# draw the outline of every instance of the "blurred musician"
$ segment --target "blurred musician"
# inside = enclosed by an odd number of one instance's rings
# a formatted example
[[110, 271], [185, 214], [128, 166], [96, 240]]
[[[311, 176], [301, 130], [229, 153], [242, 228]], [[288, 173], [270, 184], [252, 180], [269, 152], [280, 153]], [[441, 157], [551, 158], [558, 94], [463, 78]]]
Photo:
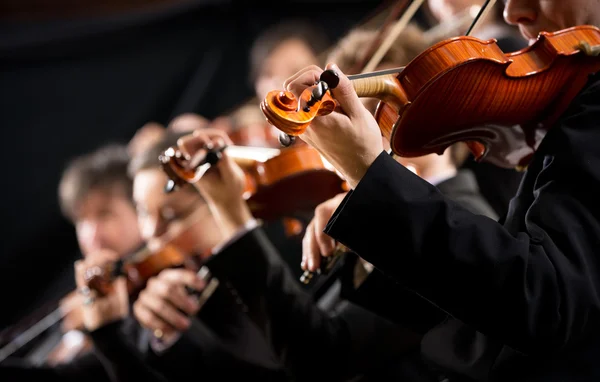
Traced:
[[[94, 152], [77, 158], [70, 163], [64, 172], [59, 187], [59, 199], [61, 208], [65, 216], [74, 224], [79, 245], [84, 261], [94, 262], [103, 261], [107, 257], [123, 258], [141, 246], [142, 240], [137, 223], [137, 215], [132, 199], [132, 182], [127, 173], [129, 161], [128, 147], [118, 145], [108, 145], [100, 148]], [[28, 376], [32, 378], [66, 380], [108, 381], [109, 377], [96, 353], [86, 351], [88, 341], [81, 331], [77, 338], [83, 338], [79, 343], [61, 342], [49, 361], [60, 364], [55, 367], [30, 368], [15, 360], [16, 365], [13, 370], [11, 360], [0, 371], [1, 375]], [[61, 326], [61, 330], [86, 331], [84, 315], [84, 297], [78, 294], [73, 294], [64, 308], [69, 309]], [[125, 335], [131, 335], [136, 329], [135, 322], [128, 322], [119, 329]]]
[[[237, 296], [238, 292], [229, 288], [227, 280], [220, 280], [217, 289], [202, 303], [188, 291], [201, 293], [211, 280], [189, 268], [177, 268], [162, 271], [159, 275], [149, 280], [146, 287], [140, 294], [133, 307], [133, 312], [139, 323], [149, 331], [150, 335], [140, 346], [147, 364], [170, 381], [186, 381], [191, 375], [201, 375], [203, 380], [258, 378], [269, 380], [285, 380], [277, 360], [273, 356], [263, 335], [246, 315], [245, 308]], [[167, 178], [157, 159], [168, 147], [175, 146], [179, 138], [187, 133], [168, 132], [160, 141], [132, 160], [129, 170], [134, 182], [133, 195], [137, 207], [139, 224], [144, 239], [152, 246], [162, 246], [166, 240], [185, 254], [196, 254], [201, 262], [209, 261], [218, 244], [222, 242], [222, 234], [217, 228], [212, 212], [206, 202], [192, 186], [184, 187], [168, 194], [164, 192]], [[118, 353], [111, 357], [112, 363], [121, 364]]]
[[318, 26], [302, 21], [286, 21], [269, 27], [260, 34], [253, 44], [250, 55], [250, 77], [258, 99], [262, 100], [268, 92], [281, 86], [285, 80], [299, 69], [308, 65], [320, 63], [317, 56], [328, 48], [325, 35]]

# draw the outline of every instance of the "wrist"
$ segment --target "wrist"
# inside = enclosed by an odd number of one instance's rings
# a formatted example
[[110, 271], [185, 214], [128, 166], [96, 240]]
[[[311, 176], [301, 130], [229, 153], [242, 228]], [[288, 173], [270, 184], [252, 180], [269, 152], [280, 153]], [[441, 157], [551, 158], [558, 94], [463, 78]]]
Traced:
[[211, 209], [217, 223], [223, 235], [223, 240], [227, 241], [246, 226], [253, 218], [252, 214], [247, 204], [244, 200], [240, 199], [239, 202], [226, 204], [214, 204]]
[[355, 189], [368, 171], [374, 161], [378, 158], [382, 151], [376, 153], [375, 152], [364, 155], [357, 158], [358, 160], [348, 167], [348, 171], [344, 174], [346, 182], [347, 182], [351, 189]]

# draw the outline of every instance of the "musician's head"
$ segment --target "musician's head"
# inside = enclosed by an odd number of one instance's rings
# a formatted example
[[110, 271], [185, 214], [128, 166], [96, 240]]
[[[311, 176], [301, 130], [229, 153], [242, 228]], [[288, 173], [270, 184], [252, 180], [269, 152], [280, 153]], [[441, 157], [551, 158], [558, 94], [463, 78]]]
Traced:
[[141, 239], [137, 224], [136, 212], [132, 200], [132, 183], [127, 172], [129, 157], [127, 147], [123, 145], [109, 145], [100, 148], [92, 153], [79, 157], [70, 162], [63, 174], [59, 186], [59, 204], [64, 215], [75, 225], [77, 239], [82, 253], [84, 257], [103, 249], [111, 250], [124, 257], [141, 245]]
[[168, 179], [159, 162], [158, 157], [169, 147], [176, 146], [178, 139], [190, 133], [169, 131], [160, 142], [158, 142], [141, 154], [132, 159], [129, 168], [129, 173], [133, 180], [133, 197], [137, 210], [139, 227], [143, 238], [152, 248], [156, 245], [166, 244], [167, 237], [173, 237], [171, 244], [183, 252], [201, 254], [218, 244], [221, 239], [221, 234], [217, 227], [207, 204], [193, 186], [188, 184], [170, 193], [164, 192]]
[[318, 63], [318, 55], [327, 48], [327, 37], [317, 26], [301, 21], [287, 21], [277, 24], [265, 30], [253, 43], [250, 56], [250, 75], [257, 96], [261, 101], [269, 91], [281, 89], [285, 80], [303, 68]]
[[522, 35], [532, 43], [537, 37], [539, 32], [544, 31], [551, 32], [560, 30], [579, 25], [591, 25], [600, 26], [600, 0], [504, 0], [505, 5], [504, 14], [505, 20], [510, 24], [518, 26]]

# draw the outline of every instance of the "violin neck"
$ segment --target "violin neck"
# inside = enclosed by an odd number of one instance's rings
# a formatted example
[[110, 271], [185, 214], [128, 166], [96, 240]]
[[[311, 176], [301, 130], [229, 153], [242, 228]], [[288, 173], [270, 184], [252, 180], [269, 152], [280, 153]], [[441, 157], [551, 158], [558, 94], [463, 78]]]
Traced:
[[404, 105], [408, 100], [404, 91], [398, 81], [395, 74], [384, 74], [384, 75], [369, 77], [356, 77], [350, 80], [358, 96], [362, 98], [376, 98], [390, 104], [398, 106]]

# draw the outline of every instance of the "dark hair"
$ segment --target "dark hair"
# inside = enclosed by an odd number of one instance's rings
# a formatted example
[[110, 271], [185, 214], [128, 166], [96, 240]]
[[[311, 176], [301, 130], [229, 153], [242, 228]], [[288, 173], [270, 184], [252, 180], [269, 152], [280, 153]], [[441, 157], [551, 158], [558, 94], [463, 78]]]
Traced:
[[286, 21], [273, 25], [262, 32], [253, 43], [250, 54], [250, 79], [253, 83], [257, 78], [259, 73], [269, 55], [283, 42], [292, 39], [297, 39], [303, 41], [317, 56], [328, 48], [328, 41], [327, 36], [321, 28], [308, 22], [300, 20], [293, 20], [291, 21]]
[[114, 192], [117, 187], [128, 200], [132, 202], [132, 182], [128, 175], [127, 170], [130, 159], [126, 145], [110, 144], [100, 148], [89, 154], [78, 157], [71, 161], [63, 173], [59, 185], [59, 203], [62, 213], [73, 222], [75, 218], [75, 213], [78, 206], [92, 191], [99, 190], [107, 192]]
[[160, 140], [149, 147], [149, 148], [132, 158], [129, 165], [128, 172], [129, 176], [133, 179], [137, 173], [143, 170], [156, 168], [161, 166], [158, 157], [166, 150], [170, 147], [175, 146], [180, 138], [190, 134], [190, 132], [176, 132], [168, 130]]

